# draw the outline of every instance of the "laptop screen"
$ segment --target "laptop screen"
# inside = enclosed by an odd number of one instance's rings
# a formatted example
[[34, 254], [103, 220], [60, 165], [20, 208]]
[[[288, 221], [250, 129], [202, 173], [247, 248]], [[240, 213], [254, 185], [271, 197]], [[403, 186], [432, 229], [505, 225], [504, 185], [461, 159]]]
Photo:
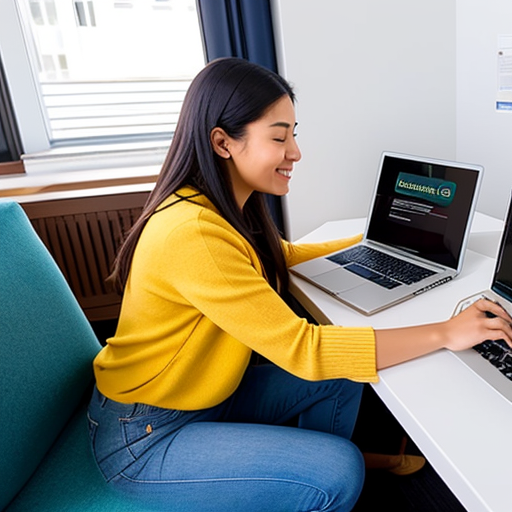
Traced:
[[497, 258], [497, 263], [494, 277], [491, 288], [494, 292], [503, 297], [508, 301], [512, 303], [512, 201], [509, 205], [507, 216], [505, 222], [504, 229]]
[[454, 162], [447, 162], [385, 153], [382, 158], [380, 174], [373, 208], [367, 232], [367, 239], [400, 249], [408, 253], [451, 268], [457, 269], [464, 243], [466, 230], [478, 189], [480, 166], [467, 166]]

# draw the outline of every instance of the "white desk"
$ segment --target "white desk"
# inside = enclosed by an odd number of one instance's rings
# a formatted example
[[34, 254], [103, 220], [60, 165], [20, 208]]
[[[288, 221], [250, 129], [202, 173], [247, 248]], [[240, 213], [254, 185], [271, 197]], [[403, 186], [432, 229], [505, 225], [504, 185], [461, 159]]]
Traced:
[[[512, 403], [505, 399], [450, 352], [443, 350], [380, 372], [380, 382], [373, 386], [375, 390], [442, 478], [468, 511], [508, 512], [512, 511]], [[494, 259], [501, 234], [503, 222], [478, 213], [474, 218], [472, 233], [462, 273], [453, 281], [379, 313], [368, 317], [360, 314], [299, 278], [292, 276], [291, 285], [293, 294], [319, 322], [351, 326], [370, 325], [376, 328], [404, 326], [448, 319], [459, 299], [488, 288], [494, 267]], [[299, 241], [313, 242], [351, 235], [363, 231], [364, 218], [327, 223]]]

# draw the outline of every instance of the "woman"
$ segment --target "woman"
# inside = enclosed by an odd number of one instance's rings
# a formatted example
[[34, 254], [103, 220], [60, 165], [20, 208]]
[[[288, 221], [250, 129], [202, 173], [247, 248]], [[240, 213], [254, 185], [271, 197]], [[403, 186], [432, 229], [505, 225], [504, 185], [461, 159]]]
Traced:
[[[118, 255], [114, 277], [124, 295], [117, 331], [93, 362], [97, 384], [89, 410], [92, 443], [97, 462], [106, 479], [117, 488], [161, 509], [195, 511], [346, 511], [352, 508], [361, 490], [364, 474], [363, 457], [350, 440], [358, 409], [362, 382], [376, 382], [378, 370], [441, 348], [464, 349], [486, 339], [512, 339], [511, 320], [496, 304], [481, 301], [447, 322], [409, 328], [374, 331], [368, 327], [315, 326], [296, 316], [281, 298], [288, 286], [287, 267], [340, 249], [360, 240], [360, 236], [321, 244], [294, 245], [281, 240], [266, 211], [263, 193], [286, 195], [294, 165], [301, 157], [295, 138], [294, 94], [287, 82], [269, 71], [240, 59], [228, 58], [211, 62], [196, 77], [189, 88], [172, 144], [153, 193]], [[261, 354], [272, 363], [250, 366], [252, 351]], [[297, 416], [300, 428], [281, 426]], [[484, 311], [497, 315], [489, 319]]]

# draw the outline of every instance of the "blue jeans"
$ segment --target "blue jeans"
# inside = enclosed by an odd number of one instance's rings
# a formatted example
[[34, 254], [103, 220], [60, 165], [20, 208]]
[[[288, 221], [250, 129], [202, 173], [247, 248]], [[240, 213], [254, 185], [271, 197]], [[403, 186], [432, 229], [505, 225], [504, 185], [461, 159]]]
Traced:
[[[345, 379], [314, 382], [301, 380], [273, 365], [249, 367], [237, 391], [226, 401], [210, 409], [191, 411], [170, 410], [141, 404], [123, 404], [107, 399], [95, 388], [88, 411], [92, 445], [97, 462], [106, 480], [123, 492], [163, 510], [190, 512], [279, 512], [312, 511], [335, 512], [351, 510], [361, 492], [364, 476], [364, 463], [361, 453], [349, 439], [353, 431], [363, 386]], [[281, 426], [298, 416], [298, 427]]]

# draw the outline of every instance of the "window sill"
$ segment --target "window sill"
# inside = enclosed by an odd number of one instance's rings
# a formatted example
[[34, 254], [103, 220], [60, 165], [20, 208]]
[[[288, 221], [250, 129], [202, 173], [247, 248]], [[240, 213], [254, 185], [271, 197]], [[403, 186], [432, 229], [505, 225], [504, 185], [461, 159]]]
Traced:
[[22, 161], [16, 161], [12, 162], [4, 162], [0, 163], [0, 175], [11, 175], [24, 174], [24, 167]]
[[86, 195], [100, 195], [118, 193], [125, 193], [129, 191], [140, 191], [152, 189], [159, 173], [160, 166], [138, 167], [110, 169], [41, 174], [37, 176], [24, 175], [24, 176], [4, 178], [0, 177], [0, 200], [8, 199], [18, 202], [27, 202], [74, 197], [82, 197]]
[[21, 155], [27, 175], [31, 175], [84, 170], [105, 169], [120, 167], [126, 167], [152, 165], [161, 165], [164, 160], [170, 144], [169, 140], [128, 143], [74, 146], [53, 148], [43, 152]]
[[22, 156], [26, 174], [0, 175], [0, 199], [6, 198], [20, 202], [42, 200], [42, 195], [46, 198], [75, 197], [91, 194], [115, 193], [119, 187], [129, 187], [135, 189], [148, 190], [153, 187], [159, 173], [168, 148], [168, 143], [157, 146], [152, 143], [126, 146], [117, 145], [96, 147], [72, 148], [61, 148], [42, 153]]

